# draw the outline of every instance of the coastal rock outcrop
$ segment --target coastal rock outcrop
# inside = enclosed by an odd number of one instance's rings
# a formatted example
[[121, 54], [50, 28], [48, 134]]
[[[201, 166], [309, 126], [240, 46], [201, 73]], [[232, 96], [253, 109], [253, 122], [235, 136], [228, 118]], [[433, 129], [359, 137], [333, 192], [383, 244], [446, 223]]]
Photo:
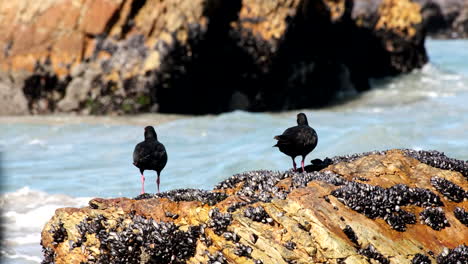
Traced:
[[[424, 40], [423, 20], [421, 6], [410, 0], [365, 1], [361, 0], [277, 0], [269, 1], [237, 0], [233, 1], [205, 0], [184, 1], [180, 0], [50, 0], [38, 2], [34, 0], [1, 1], [0, 7], [0, 70], [15, 84], [11, 93], [21, 93], [25, 100], [17, 111], [1, 110], [5, 113], [33, 113], [72, 112], [98, 114], [112, 113], [117, 114], [148, 112], [163, 112], [196, 114], [217, 113], [238, 109], [253, 111], [270, 111], [322, 106], [328, 104], [341, 89], [369, 90], [369, 79], [405, 73], [420, 67], [427, 62]], [[363, 5], [370, 5], [364, 16], [357, 14]], [[2, 107], [8, 103], [8, 97], [0, 97]]]
[[416, 0], [415, 2], [419, 3], [422, 7], [423, 23], [429, 36], [436, 38], [450, 39], [459, 38], [468, 38], [468, 1], [464, 0]]
[[235, 175], [221, 182], [211, 191], [189, 189], [175, 190], [155, 195], [144, 194], [135, 198], [93, 199], [86, 208], [60, 208], [44, 227], [41, 241], [44, 251], [44, 263], [275, 263], [454, 263], [467, 261], [468, 213], [468, 162], [448, 158], [441, 153], [434, 151], [391, 150], [330, 158], [322, 164], [323, 169], [306, 173], [255, 171]]

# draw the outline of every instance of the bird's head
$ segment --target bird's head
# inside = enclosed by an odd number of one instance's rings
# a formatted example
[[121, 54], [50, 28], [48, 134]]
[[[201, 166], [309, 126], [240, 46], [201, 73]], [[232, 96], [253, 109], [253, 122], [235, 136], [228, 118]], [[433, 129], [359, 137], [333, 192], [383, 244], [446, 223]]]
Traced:
[[303, 113], [299, 113], [297, 116], [297, 124], [300, 125], [308, 125], [308, 123], [306, 115]]
[[157, 135], [154, 128], [151, 126], [146, 126], [144, 130], [144, 134], [145, 140], [151, 139], [156, 140], [157, 140]]

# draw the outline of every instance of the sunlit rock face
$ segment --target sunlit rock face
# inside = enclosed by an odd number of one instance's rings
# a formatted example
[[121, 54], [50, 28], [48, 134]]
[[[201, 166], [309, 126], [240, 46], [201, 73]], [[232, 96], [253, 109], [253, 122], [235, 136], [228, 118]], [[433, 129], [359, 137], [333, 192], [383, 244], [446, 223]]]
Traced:
[[0, 100], [10, 104], [0, 104], [0, 114], [40, 114], [58, 112], [76, 112], [84, 114], [119, 114], [149, 112], [162, 112], [194, 114], [218, 113], [239, 109], [253, 111], [274, 111], [324, 106], [330, 103], [338, 92], [344, 89], [369, 90], [369, 79], [395, 75], [419, 68], [428, 61], [423, 41], [425, 37], [421, 5], [408, 0], [358, 1], [344, 0], [275, 0], [271, 1], [237, 0], [232, 1], [210, 0], [129, 0], [50, 0], [38, 2], [33, 0], [1, 1], [0, 9], [0, 83], [11, 88]]
[[41, 243], [44, 249], [44, 263], [292, 263], [366, 263], [373, 260], [382, 263], [454, 263], [468, 259], [468, 249], [465, 244], [468, 236], [467, 217], [468, 203], [467, 162], [451, 159], [436, 151], [391, 150], [330, 158], [331, 163], [319, 171], [312, 171], [312, 166], [307, 173], [256, 171], [237, 174], [221, 182], [211, 191], [184, 189], [158, 194], [144, 194], [135, 198], [93, 199], [86, 208], [59, 208], [43, 230]]

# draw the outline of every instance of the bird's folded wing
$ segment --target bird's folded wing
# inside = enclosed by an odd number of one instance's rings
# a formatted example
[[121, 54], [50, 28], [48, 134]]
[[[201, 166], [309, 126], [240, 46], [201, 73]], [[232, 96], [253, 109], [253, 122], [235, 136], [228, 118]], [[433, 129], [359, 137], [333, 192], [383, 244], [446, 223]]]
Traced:
[[133, 155], [133, 162], [139, 164], [144, 163], [150, 159], [151, 157], [151, 151], [150, 151], [143, 146], [139, 144], [138, 144], [135, 148]]

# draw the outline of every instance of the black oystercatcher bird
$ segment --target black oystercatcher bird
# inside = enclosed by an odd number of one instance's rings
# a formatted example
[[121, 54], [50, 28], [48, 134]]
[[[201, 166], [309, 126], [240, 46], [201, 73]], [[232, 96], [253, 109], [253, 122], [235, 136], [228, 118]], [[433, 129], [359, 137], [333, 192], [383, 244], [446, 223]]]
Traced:
[[278, 140], [277, 144], [272, 147], [278, 147], [280, 151], [284, 153], [292, 158], [293, 162], [294, 171], [296, 171], [296, 165], [295, 160], [296, 156], [302, 156], [302, 160], [301, 164], [304, 173], [304, 160], [307, 155], [316, 147], [318, 140], [317, 134], [313, 128], [308, 125], [307, 116], [303, 113], [299, 113], [297, 116], [297, 126], [291, 127], [285, 130], [282, 135], [278, 135], [273, 138]]
[[159, 193], [160, 176], [161, 170], [165, 167], [168, 157], [164, 145], [157, 140], [157, 134], [152, 126], [146, 126], [144, 132], [144, 136], [145, 140], [136, 145], [133, 155], [133, 164], [140, 169], [141, 175], [142, 187], [141, 194], [145, 193], [144, 190], [144, 183], [145, 179], [144, 174], [144, 170], [152, 170], [156, 171], [157, 175], [157, 188]]

